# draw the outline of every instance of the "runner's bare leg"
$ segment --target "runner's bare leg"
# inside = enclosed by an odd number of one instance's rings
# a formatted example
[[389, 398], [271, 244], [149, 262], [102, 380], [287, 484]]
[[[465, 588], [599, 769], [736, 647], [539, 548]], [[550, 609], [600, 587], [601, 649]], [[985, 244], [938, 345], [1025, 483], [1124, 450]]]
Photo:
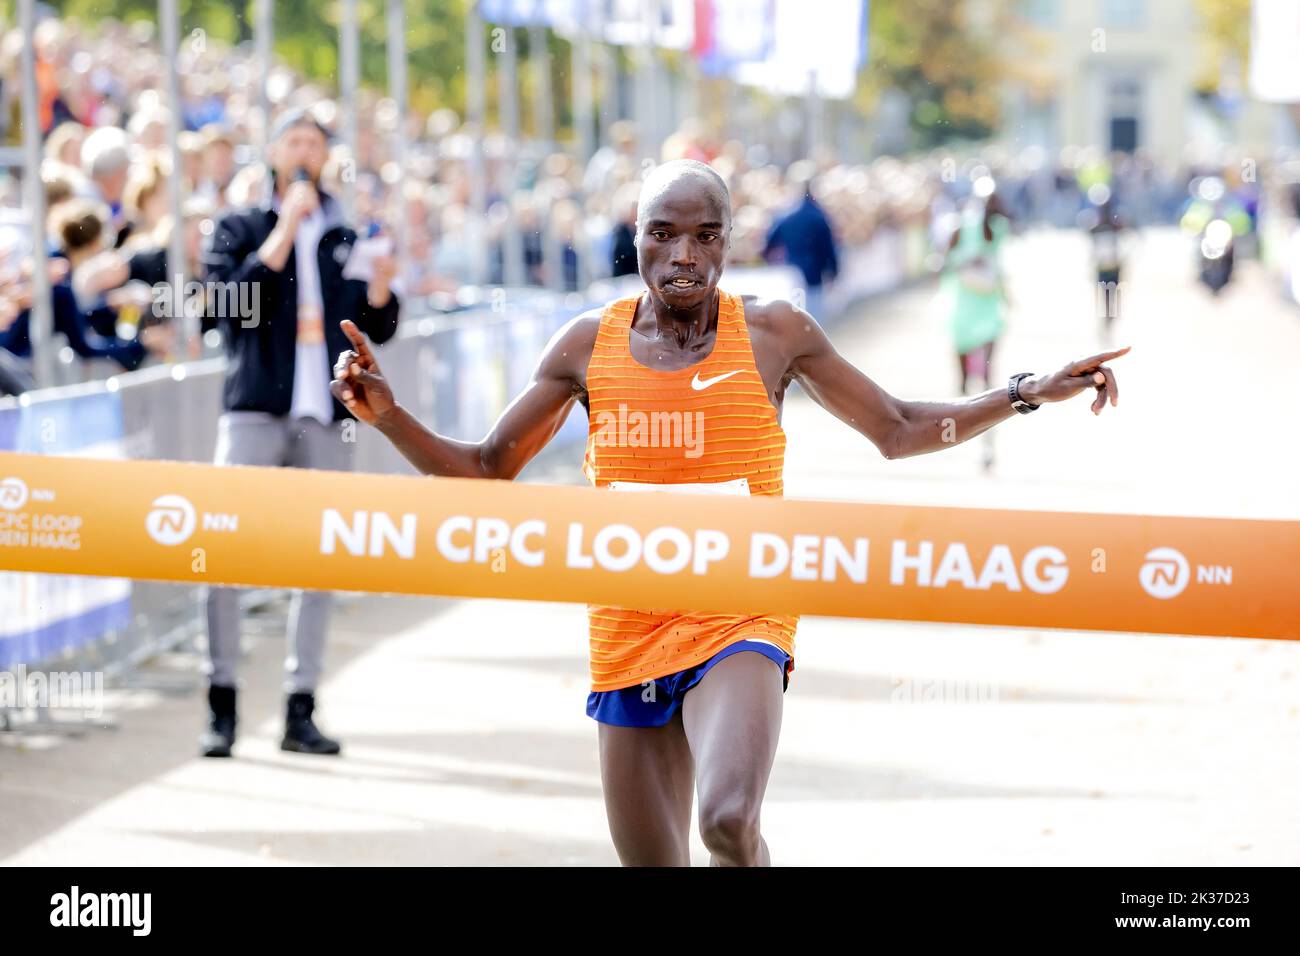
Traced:
[[712, 667], [698, 685], [685, 694], [682, 712], [685, 731], [695, 761], [701, 835], [714, 866], [770, 866], [770, 852], [760, 833], [760, 811], [780, 735], [783, 699], [783, 680], [781, 670], [761, 654], [745, 651], [727, 657]]
[[993, 387], [993, 376], [992, 367], [994, 350], [998, 340], [988, 342], [985, 347], [984, 368], [984, 388], [989, 389]]
[[693, 792], [693, 763], [679, 711], [666, 726], [657, 728], [621, 727], [600, 723], [599, 744], [603, 788], [610, 831], [621, 862], [624, 866], [690, 866], [689, 839]]

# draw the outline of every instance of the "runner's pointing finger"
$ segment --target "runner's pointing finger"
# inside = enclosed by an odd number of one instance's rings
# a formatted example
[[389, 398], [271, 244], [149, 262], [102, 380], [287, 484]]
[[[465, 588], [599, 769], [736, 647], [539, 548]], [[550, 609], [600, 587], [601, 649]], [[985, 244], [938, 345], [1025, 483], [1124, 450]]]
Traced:
[[1124, 355], [1130, 351], [1131, 346], [1127, 346], [1122, 349], [1101, 353], [1072, 363], [1071, 369], [1075, 374], [1086, 372], [1100, 367], [1104, 363]]
[[352, 344], [358, 356], [362, 360], [362, 364], [368, 365], [374, 360], [365, 336], [352, 320], [345, 319], [340, 322], [340, 327]]

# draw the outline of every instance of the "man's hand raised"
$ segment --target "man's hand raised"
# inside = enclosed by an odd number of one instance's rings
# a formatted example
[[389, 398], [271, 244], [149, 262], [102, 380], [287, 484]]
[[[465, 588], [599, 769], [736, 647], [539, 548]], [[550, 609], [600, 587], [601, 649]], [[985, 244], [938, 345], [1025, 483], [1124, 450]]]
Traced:
[[1034, 404], [1064, 401], [1089, 388], [1095, 388], [1098, 393], [1090, 406], [1094, 414], [1100, 414], [1109, 399], [1111, 405], [1118, 405], [1118, 386], [1114, 373], [1105, 363], [1129, 353], [1130, 346], [1118, 350], [1102, 353], [1071, 363], [1055, 373], [1024, 380], [1020, 386], [1020, 394], [1027, 401]]
[[295, 230], [304, 218], [308, 217], [320, 207], [319, 195], [314, 183], [304, 180], [290, 182], [285, 190], [281, 206], [281, 216], [288, 223], [291, 230]]
[[330, 384], [331, 393], [358, 419], [374, 426], [397, 405], [391, 389], [383, 375], [364, 335], [352, 320], [344, 320], [339, 324], [354, 348], [341, 352], [334, 367], [334, 378]]

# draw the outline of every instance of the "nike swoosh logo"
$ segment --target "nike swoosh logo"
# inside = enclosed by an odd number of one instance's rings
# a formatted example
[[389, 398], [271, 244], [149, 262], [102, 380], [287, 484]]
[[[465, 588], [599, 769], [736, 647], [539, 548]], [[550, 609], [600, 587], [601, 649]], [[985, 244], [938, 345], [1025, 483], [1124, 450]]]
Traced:
[[739, 373], [744, 370], [735, 370], [707, 379], [701, 379], [697, 371], [691, 382], [691, 387], [695, 390], [702, 390]]

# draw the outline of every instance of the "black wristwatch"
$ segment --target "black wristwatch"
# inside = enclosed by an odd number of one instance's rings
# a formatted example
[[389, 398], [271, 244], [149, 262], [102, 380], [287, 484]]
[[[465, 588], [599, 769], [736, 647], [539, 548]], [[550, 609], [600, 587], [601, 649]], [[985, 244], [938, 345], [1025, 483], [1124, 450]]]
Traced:
[[1023, 372], [1011, 376], [1008, 386], [1008, 393], [1013, 408], [1020, 414], [1027, 414], [1039, 408], [1039, 404], [1030, 403], [1022, 398], [1019, 388], [1021, 380], [1031, 377], [1033, 373]]

